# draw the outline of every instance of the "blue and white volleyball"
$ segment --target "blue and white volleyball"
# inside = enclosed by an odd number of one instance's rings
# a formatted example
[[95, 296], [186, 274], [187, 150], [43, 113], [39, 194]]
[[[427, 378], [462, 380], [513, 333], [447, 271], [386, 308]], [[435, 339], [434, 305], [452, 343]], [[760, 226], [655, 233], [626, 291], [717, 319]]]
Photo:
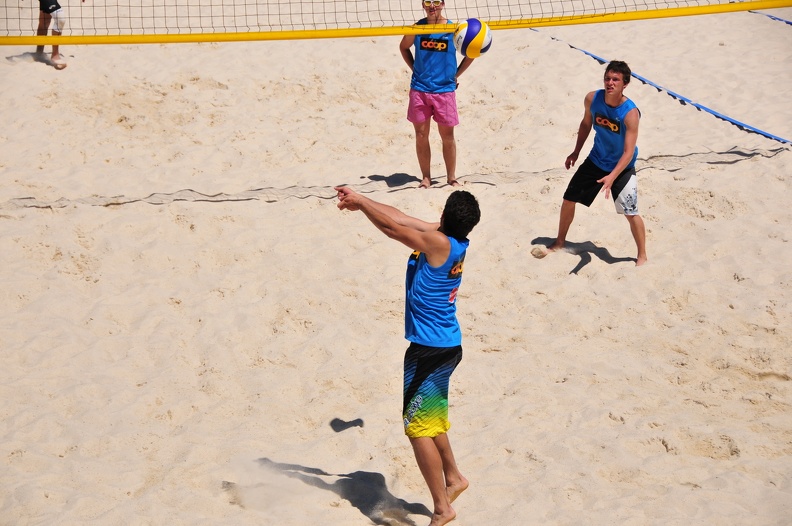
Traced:
[[492, 38], [491, 32], [487, 24], [475, 18], [471, 18], [459, 24], [456, 29], [454, 35], [454, 44], [459, 53], [469, 58], [477, 58], [488, 51], [491, 48]]

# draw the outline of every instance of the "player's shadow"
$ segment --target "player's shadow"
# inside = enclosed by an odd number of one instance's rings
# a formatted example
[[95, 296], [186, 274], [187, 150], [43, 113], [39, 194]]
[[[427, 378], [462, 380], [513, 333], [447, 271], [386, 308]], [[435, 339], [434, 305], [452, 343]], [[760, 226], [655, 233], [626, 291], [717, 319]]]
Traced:
[[55, 67], [55, 66], [50, 57], [49, 53], [44, 53], [40, 54], [33, 52], [24, 52], [17, 55], [6, 56], [6, 60], [12, 63], [30, 63], [37, 62], [48, 66]]
[[[595, 256], [602, 261], [606, 263], [611, 264], [626, 262], [636, 262], [636, 258], [628, 257], [613, 257], [606, 248], [600, 247], [589, 241], [579, 243], [566, 241], [563, 250], [568, 253], [574, 254], [580, 257], [580, 261], [570, 272], [570, 274], [576, 274], [592, 261], [592, 256]], [[540, 237], [532, 239], [532, 244], [538, 244], [549, 248], [553, 243], [556, 238]]]
[[341, 432], [352, 427], [364, 427], [364, 422], [362, 419], [358, 418], [351, 421], [345, 421], [338, 418], [334, 418], [330, 423], [331, 428], [337, 433]]
[[407, 526], [416, 526], [414, 521], [409, 518], [410, 514], [423, 515], [431, 518], [432, 513], [424, 504], [410, 503], [396, 497], [389, 492], [384, 475], [374, 472], [359, 471], [345, 474], [332, 474], [319, 469], [293, 464], [278, 463], [264, 457], [257, 460], [261, 466], [281, 473], [286, 476], [297, 479], [311, 486], [336, 493], [340, 497], [348, 501], [376, 525], [389, 526], [396, 524]]
[[366, 178], [372, 181], [384, 181], [389, 189], [404, 186], [413, 183], [419, 183], [422, 179], [405, 173], [395, 173], [388, 176], [374, 174], [367, 176], [363, 176], [360, 178]]

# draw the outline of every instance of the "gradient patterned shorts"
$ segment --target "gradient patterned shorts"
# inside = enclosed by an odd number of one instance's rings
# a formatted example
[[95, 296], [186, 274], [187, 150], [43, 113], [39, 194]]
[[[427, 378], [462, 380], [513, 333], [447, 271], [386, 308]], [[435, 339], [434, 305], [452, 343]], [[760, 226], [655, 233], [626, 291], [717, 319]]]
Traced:
[[430, 347], [411, 343], [405, 354], [404, 368], [403, 417], [405, 433], [408, 437], [434, 437], [448, 431], [450, 427], [448, 416], [448, 392], [450, 377], [462, 358], [462, 346], [446, 348]]

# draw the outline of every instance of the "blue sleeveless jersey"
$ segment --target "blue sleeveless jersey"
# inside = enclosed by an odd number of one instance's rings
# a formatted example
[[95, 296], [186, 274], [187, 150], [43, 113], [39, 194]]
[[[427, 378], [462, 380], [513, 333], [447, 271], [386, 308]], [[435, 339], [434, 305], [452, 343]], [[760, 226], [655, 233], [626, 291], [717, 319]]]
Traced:
[[439, 267], [429, 265], [424, 254], [416, 251], [409, 257], [406, 280], [405, 339], [417, 344], [434, 347], [450, 347], [461, 345], [461, 331], [456, 315], [456, 302], [457, 292], [461, 282], [465, 256], [469, 240], [460, 241], [448, 236], [451, 246], [451, 250], [445, 263]]
[[[609, 107], [604, 100], [605, 90], [598, 90], [595, 94], [590, 108], [595, 134], [594, 145], [588, 157], [596, 166], [605, 171], [611, 171], [616, 166], [624, 151], [625, 133], [624, 119], [629, 111], [638, 107], [629, 99], [616, 107]], [[633, 167], [638, 156], [638, 148], [636, 144], [634, 155], [627, 168]]]
[[[452, 26], [450, 33], [436, 33], [428, 35], [416, 35], [414, 42], [415, 47], [413, 73], [411, 83], [412, 89], [426, 93], [442, 93], [456, 91], [456, 77], [457, 67], [456, 50], [453, 40], [453, 24], [450, 20], [446, 23]], [[419, 20], [416, 25], [427, 25], [427, 18]]]

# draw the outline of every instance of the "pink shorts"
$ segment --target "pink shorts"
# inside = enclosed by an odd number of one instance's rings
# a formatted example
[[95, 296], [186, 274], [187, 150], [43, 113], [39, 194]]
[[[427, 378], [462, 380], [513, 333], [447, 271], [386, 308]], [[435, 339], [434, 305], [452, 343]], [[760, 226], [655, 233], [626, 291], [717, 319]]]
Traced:
[[459, 121], [455, 96], [455, 92], [437, 93], [426, 93], [410, 89], [409, 100], [407, 117], [408, 121], [417, 124], [423, 123], [431, 117], [440, 125], [452, 127], [458, 125]]

